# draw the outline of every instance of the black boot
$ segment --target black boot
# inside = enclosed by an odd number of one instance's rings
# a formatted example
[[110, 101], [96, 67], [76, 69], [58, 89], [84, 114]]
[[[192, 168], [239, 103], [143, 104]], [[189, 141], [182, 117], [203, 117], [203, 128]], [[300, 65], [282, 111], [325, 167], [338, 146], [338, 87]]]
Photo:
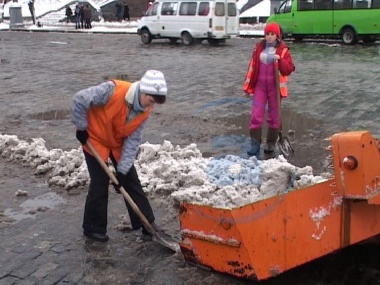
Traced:
[[88, 238], [97, 241], [103, 242], [107, 242], [109, 239], [109, 237], [104, 233], [99, 233], [84, 231], [83, 234]]
[[247, 152], [248, 155], [250, 156], [254, 156], [258, 157], [260, 153], [261, 138], [262, 128], [258, 128], [260, 129], [250, 129], [251, 147]]
[[278, 138], [279, 130], [277, 129], [272, 128], [268, 128], [266, 144], [264, 151], [264, 153], [268, 154], [272, 154], [275, 150], [275, 146]]

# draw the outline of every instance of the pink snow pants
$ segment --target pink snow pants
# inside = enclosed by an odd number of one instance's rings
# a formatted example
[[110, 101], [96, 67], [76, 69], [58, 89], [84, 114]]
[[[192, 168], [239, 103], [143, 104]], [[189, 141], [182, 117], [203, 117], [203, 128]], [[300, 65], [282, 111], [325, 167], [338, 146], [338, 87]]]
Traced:
[[254, 95], [252, 99], [252, 108], [250, 124], [250, 129], [257, 129], [262, 127], [265, 113], [266, 105], [268, 101], [268, 113], [267, 120], [269, 128], [278, 129], [280, 126], [278, 110], [277, 99], [276, 86], [274, 74], [274, 64], [272, 63], [267, 65], [260, 62], [259, 71], [257, 82], [255, 87], [255, 91]]

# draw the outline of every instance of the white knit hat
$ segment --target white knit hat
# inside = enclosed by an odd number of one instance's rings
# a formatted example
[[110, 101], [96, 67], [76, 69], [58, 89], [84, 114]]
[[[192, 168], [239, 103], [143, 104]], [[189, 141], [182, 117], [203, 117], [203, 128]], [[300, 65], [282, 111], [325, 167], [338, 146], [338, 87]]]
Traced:
[[159, 71], [155, 70], [148, 70], [141, 79], [140, 84], [140, 92], [145, 93], [149, 95], [159, 95], [166, 96], [167, 94], [167, 87], [165, 79], [163, 73]]

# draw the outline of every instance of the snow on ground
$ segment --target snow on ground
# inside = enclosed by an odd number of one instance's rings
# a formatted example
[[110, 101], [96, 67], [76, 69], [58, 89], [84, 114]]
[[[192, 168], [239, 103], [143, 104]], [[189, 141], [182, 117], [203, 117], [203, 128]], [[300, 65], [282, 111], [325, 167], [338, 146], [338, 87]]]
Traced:
[[[289, 191], [327, 180], [320, 176], [314, 176], [311, 166], [299, 168], [289, 163], [281, 155], [278, 159], [258, 160], [254, 157], [247, 159], [232, 155], [228, 155], [223, 158], [203, 158], [201, 153], [197, 148], [196, 144], [191, 144], [185, 147], [174, 146], [168, 141], [164, 141], [162, 145], [146, 143], [141, 145], [139, 155], [135, 163], [144, 190], [150, 195], [161, 199], [164, 205], [173, 205], [185, 201], [191, 203], [212, 206], [212, 207], [229, 209], [238, 207], [271, 197], [287, 193]], [[56, 149], [48, 150], [42, 138], [34, 138], [28, 142], [20, 139], [14, 135], [0, 135], [0, 155], [10, 160], [27, 164], [34, 169], [35, 175], [48, 175], [49, 186], [60, 186], [68, 190], [89, 184], [89, 178], [86, 165], [81, 147], [67, 151]]]

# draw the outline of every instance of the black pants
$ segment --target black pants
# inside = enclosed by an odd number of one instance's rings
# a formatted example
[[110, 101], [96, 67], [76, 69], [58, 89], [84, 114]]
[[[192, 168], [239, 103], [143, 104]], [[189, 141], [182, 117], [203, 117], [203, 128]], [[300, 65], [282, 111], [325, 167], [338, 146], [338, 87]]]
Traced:
[[[88, 232], [105, 233], [107, 232], [107, 221], [108, 199], [109, 177], [93, 156], [84, 151], [86, 161], [90, 177], [90, 184], [88, 194], [86, 199], [83, 223], [83, 229]], [[122, 186], [128, 193], [149, 222], [152, 223], [155, 219], [152, 208], [146, 195], [143, 191], [141, 184], [134, 166], [133, 165], [127, 174], [126, 182]], [[124, 200], [127, 207], [133, 229], [139, 229], [143, 225], [139, 218], [134, 212], [125, 199]], [[116, 162], [112, 159], [114, 161], [115, 167], [117, 167]]]
[[85, 29], [92, 29], [91, 20], [92, 19], [85, 19]]

